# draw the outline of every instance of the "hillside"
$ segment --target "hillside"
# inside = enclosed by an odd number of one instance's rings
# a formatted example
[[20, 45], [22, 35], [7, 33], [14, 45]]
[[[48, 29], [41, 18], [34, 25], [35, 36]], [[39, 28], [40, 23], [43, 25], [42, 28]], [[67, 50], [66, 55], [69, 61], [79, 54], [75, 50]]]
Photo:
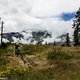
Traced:
[[20, 44], [20, 48], [23, 54], [24, 58], [25, 62], [26, 61], [25, 65], [22, 59], [21, 60], [20, 56], [17, 57], [14, 53], [14, 44], [9, 44], [6, 49], [1, 49], [0, 47], [0, 77], [4, 78], [8, 78], [8, 80], [80, 80], [80, 47], [65, 47], [57, 46], [41, 45], [24, 45]]

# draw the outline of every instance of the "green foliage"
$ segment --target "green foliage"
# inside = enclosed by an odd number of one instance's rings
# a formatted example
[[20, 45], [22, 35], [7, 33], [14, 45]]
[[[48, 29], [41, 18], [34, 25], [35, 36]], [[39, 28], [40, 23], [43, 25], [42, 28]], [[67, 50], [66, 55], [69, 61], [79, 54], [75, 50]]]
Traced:
[[69, 33], [67, 33], [66, 38], [66, 42], [65, 43], [67, 44], [65, 45], [69, 47], [70, 45], [70, 40]]
[[1, 59], [0, 60], [0, 65], [6, 65], [9, 61], [5, 58], [6, 59], [3, 58]]
[[[13, 67], [11, 66], [6, 68], [6, 70], [5, 71], [2, 71], [0, 72], [0, 76], [2, 76], [2, 77], [7, 77], [9, 80], [16, 80], [17, 78], [18, 80], [24, 80], [24, 76], [23, 75], [25, 74], [25, 69], [22, 68], [22, 69], [18, 67]], [[22, 76], [23, 76], [23, 77]]]
[[80, 7], [78, 11], [77, 11], [75, 16], [76, 18], [74, 21], [73, 26], [74, 32], [74, 36], [73, 34], [74, 37], [74, 41], [73, 39], [74, 43], [75, 46], [80, 45]]
[[6, 67], [8, 68], [4, 71], [0, 72], [0, 76], [5, 77], [6, 77], [10, 80], [17, 80], [15, 79], [19, 80], [23, 80], [27, 79], [34, 80], [46, 80], [53, 79], [54, 78], [52, 69], [48, 69], [50, 68], [43, 70], [35, 70], [27, 68], [25, 69], [17, 67], [15, 67], [9, 66], [11, 67]]
[[55, 59], [59, 59], [59, 60], [63, 59], [67, 59], [65, 60], [73, 58], [73, 55], [68, 54], [64, 52], [55, 50], [56, 51], [49, 52], [47, 56], [47, 59], [51, 60]]

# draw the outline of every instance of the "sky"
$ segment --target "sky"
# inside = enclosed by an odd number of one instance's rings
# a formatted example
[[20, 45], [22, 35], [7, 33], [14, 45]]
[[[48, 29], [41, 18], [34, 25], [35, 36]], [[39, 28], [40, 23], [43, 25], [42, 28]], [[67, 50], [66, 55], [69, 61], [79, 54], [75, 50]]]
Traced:
[[4, 32], [20, 32], [24, 30], [30, 30], [28, 29], [37, 30], [45, 30], [49, 31], [53, 33], [53, 36], [57, 36], [68, 32], [68, 34], [69, 32], [71, 36], [73, 31], [72, 28], [72, 24], [73, 20], [75, 17], [75, 12], [79, 9], [80, 5], [80, 0], [0, 0], [0, 16], [4, 22]]

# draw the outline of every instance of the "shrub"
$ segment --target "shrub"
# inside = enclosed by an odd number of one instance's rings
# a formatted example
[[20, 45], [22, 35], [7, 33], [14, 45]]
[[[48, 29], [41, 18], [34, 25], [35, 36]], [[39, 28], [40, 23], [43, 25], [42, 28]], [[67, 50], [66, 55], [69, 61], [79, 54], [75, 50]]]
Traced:
[[3, 42], [0, 46], [0, 48], [6, 49], [7, 47], [7, 43], [5, 43]]
[[74, 56], [67, 53], [60, 51], [55, 51], [57, 50], [50, 52], [49, 52], [47, 56], [47, 59], [51, 60], [56, 59], [70, 59]]

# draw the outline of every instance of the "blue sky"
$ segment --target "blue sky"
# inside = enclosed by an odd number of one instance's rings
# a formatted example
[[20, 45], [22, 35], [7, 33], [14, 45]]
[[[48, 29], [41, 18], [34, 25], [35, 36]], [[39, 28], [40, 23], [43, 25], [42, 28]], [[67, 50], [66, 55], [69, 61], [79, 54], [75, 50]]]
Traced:
[[65, 21], [70, 21], [70, 20], [75, 18], [75, 12], [71, 13], [64, 13], [59, 17]]

